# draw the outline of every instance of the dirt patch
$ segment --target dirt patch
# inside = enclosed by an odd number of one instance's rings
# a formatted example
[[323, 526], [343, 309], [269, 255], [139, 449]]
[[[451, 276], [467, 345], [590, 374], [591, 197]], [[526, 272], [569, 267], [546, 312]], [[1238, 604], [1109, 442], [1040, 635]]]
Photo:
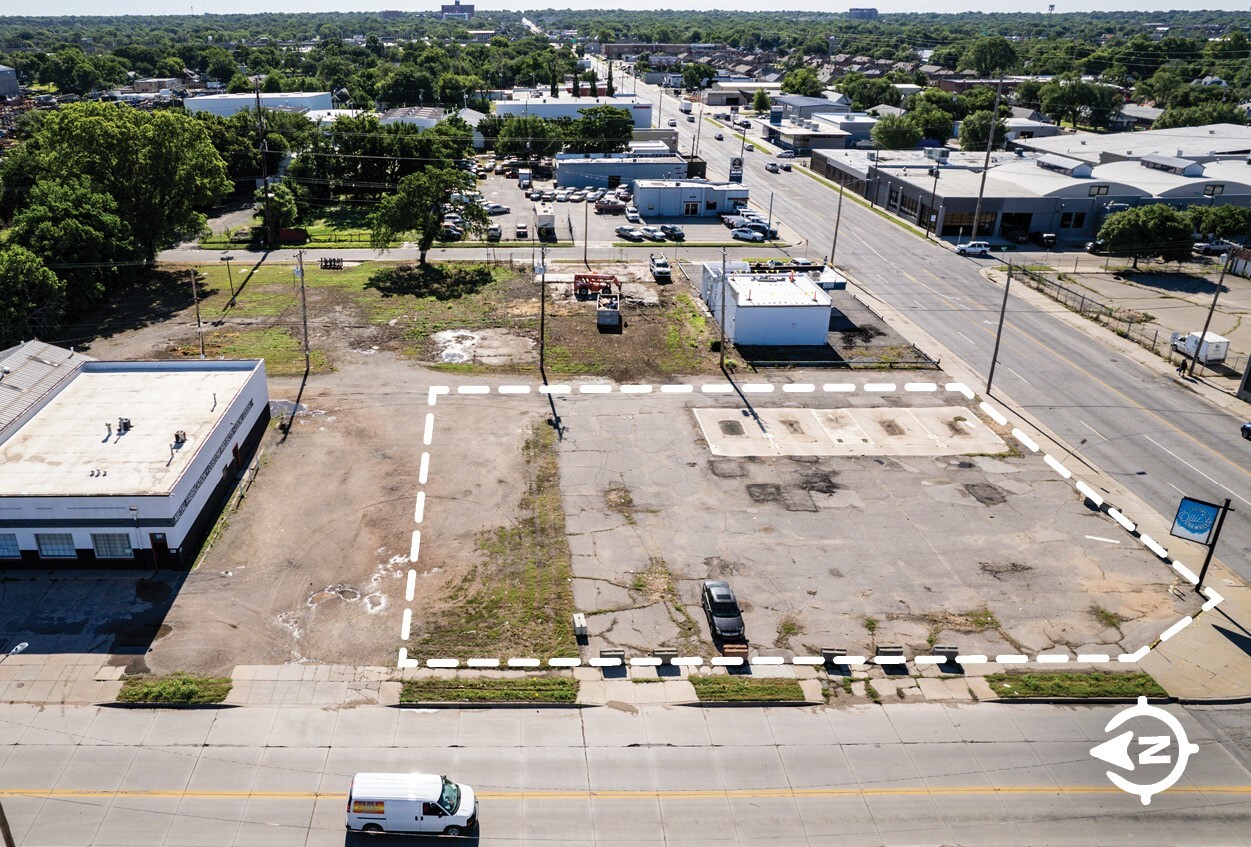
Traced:
[[780, 500], [782, 496], [782, 489], [780, 485], [772, 483], [753, 483], [746, 486], [746, 490], [748, 495], [752, 501], [757, 503], [776, 502]]
[[721, 478], [735, 478], [744, 476], [746, 472], [741, 462], [733, 460], [721, 459], [709, 459], [708, 464], [709, 468], [714, 475]]
[[1005, 492], [997, 486], [989, 483], [967, 483], [962, 487], [979, 502], [987, 506], [1002, 505], [1008, 501]]
[[463, 329], [437, 332], [431, 338], [435, 358], [438, 362], [460, 364], [471, 363], [489, 365], [531, 364], [537, 362], [537, 342], [533, 339], [504, 330], [494, 329], [469, 330]]
[[978, 564], [980, 571], [993, 577], [1001, 581], [1004, 577], [1015, 576], [1026, 574], [1033, 570], [1033, 566], [1015, 561], [1007, 562], [982, 562]]
[[799, 487], [807, 491], [825, 494], [832, 494], [840, 490], [840, 486], [833, 480], [837, 472], [831, 471], [816, 470], [801, 473]]
[[635, 506], [630, 490], [622, 485], [616, 485], [608, 487], [604, 494], [605, 503], [609, 510], [621, 515], [630, 524], [635, 523]]

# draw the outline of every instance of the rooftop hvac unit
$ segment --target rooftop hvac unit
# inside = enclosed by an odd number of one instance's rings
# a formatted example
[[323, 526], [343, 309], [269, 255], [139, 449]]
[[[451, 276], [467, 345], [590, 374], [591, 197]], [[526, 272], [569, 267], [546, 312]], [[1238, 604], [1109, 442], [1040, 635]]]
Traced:
[[949, 150], [943, 146], [938, 148], [926, 148], [924, 152], [926, 158], [938, 161], [947, 161], [949, 158]]
[[127, 433], [131, 428], [131, 420], [126, 417], [119, 417], [118, 427], [119, 433]]

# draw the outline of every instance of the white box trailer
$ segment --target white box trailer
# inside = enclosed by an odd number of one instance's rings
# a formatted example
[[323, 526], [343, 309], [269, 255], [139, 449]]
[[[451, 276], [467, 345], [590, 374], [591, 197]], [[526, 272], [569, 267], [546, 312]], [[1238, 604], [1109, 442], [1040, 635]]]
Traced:
[[1171, 345], [1173, 350], [1182, 354], [1188, 358], [1196, 358], [1198, 362], [1205, 364], [1216, 364], [1224, 361], [1228, 355], [1229, 340], [1212, 332], [1205, 333], [1200, 341], [1201, 334], [1197, 331], [1185, 334], [1179, 333], [1173, 333], [1171, 337]]
[[421, 773], [358, 773], [353, 777], [347, 801], [346, 830], [374, 833], [429, 833], [460, 836], [471, 830], [477, 822], [478, 806], [475, 792], [468, 786], [452, 782], [445, 776]]

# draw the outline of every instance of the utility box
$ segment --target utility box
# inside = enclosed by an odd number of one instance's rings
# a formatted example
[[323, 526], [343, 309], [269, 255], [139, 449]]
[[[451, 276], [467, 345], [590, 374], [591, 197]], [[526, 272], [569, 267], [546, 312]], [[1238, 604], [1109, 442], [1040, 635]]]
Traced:
[[1182, 354], [1188, 358], [1194, 358], [1199, 362], [1206, 365], [1223, 362], [1228, 357], [1228, 350], [1229, 340], [1212, 332], [1207, 333], [1201, 337], [1201, 333], [1195, 332], [1184, 334], [1175, 332], [1171, 336], [1171, 345], [1173, 350]]
[[600, 293], [597, 298], [597, 326], [603, 330], [620, 330], [622, 326], [619, 295], [606, 293]]

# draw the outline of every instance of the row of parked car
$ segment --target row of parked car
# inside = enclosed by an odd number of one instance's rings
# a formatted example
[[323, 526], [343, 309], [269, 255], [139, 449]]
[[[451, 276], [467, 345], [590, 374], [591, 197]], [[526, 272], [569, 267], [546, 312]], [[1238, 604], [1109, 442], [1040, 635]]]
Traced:
[[722, 215], [722, 221], [731, 231], [731, 238], [751, 242], [762, 242], [766, 240], [772, 240], [778, 238], [778, 231], [761, 215], [752, 209], [742, 209], [736, 214], [730, 214]]
[[627, 241], [640, 242], [647, 240], [655, 242], [662, 242], [669, 240], [680, 242], [685, 239], [685, 233], [679, 226], [665, 224], [660, 226], [647, 226], [639, 227], [623, 226], [617, 227], [615, 231], [617, 235]]

